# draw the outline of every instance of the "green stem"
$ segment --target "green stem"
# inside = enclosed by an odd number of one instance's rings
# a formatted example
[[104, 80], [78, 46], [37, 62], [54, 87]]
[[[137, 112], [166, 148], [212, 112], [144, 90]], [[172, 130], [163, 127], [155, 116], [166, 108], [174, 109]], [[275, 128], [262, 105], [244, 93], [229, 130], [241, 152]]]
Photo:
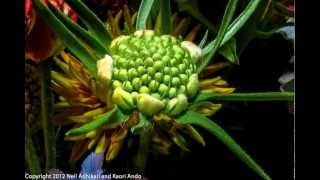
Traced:
[[36, 152], [31, 135], [30, 130], [30, 129], [27, 123], [25, 123], [25, 159], [26, 161], [31, 174], [40, 174], [41, 172], [40, 162], [39, 158], [36, 153]]
[[45, 61], [40, 64], [40, 74], [41, 96], [41, 123], [43, 132], [44, 140], [45, 153], [46, 165], [45, 164], [46, 170], [47, 170], [51, 168], [55, 168], [56, 164], [56, 146], [55, 141], [56, 143], [54, 128], [53, 123], [51, 122], [53, 110], [53, 104], [52, 93], [50, 87], [50, 72], [49, 61]]
[[[147, 162], [148, 156], [149, 145], [151, 140], [151, 134], [152, 130], [150, 125], [149, 123], [139, 134], [139, 146], [138, 151], [135, 157], [134, 158], [134, 165], [137, 171], [143, 174], [143, 173], [145, 170]], [[143, 117], [143, 121], [147, 120], [141, 113], [140, 115], [140, 122]]]
[[294, 93], [292, 92], [259, 92], [257, 93], [235, 93], [224, 95], [212, 93], [205, 93], [199, 94], [195, 101], [211, 100], [218, 101], [293, 101], [294, 99]]

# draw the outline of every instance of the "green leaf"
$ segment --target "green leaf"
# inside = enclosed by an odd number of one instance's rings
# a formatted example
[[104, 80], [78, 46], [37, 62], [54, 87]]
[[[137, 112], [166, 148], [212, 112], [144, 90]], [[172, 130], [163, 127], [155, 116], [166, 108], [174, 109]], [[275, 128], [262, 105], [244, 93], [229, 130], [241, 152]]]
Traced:
[[116, 113], [117, 116], [119, 112], [118, 107], [114, 107], [112, 110], [107, 112], [103, 114], [98, 116], [95, 120], [93, 120], [90, 122], [78, 128], [76, 128], [69, 130], [66, 134], [67, 136], [72, 135], [78, 135], [87, 133], [104, 125], [107, 123], [109, 123]]
[[45, 157], [45, 164], [46, 170], [48, 170], [56, 167], [56, 142], [54, 125], [52, 121], [53, 113], [53, 95], [51, 90], [50, 87], [51, 78], [50, 73], [50, 61], [42, 61], [40, 65], [40, 95], [41, 111], [40, 116], [41, 114], [41, 123], [43, 134], [44, 141]]
[[202, 63], [200, 65], [197, 71], [198, 71], [198, 73], [202, 72], [202, 71], [209, 63], [211, 59], [215, 54], [219, 47], [220, 47], [226, 33], [228, 26], [231, 21], [235, 11], [238, 0], [229, 0], [223, 17], [222, 22], [219, 29], [217, 36], [213, 42], [213, 45], [211, 49], [210, 47], [210, 52], [206, 57]]
[[[180, 11], [184, 11], [188, 13], [203, 24], [208, 28], [213, 35], [215, 35], [217, 34], [217, 30], [216, 28], [210, 21], [207, 17], [202, 14], [198, 7], [197, 1], [193, 0], [177, 0], [178, 7]], [[219, 49], [218, 52], [220, 54], [229, 60], [231, 59], [230, 54], [231, 53], [226, 53], [225, 50]], [[232, 49], [232, 45], [234, 45], [230, 43], [226, 43], [224, 46], [228, 49]], [[209, 52], [207, 48], [203, 51], [203, 55], [206, 56], [210, 51]], [[203, 43], [204, 44], [199, 44], [199, 48], [203, 48], [206, 42], [207, 41], [202, 41]], [[204, 37], [202, 40], [205, 40]]]
[[57, 18], [59, 18], [62, 23], [73, 33], [79, 38], [81, 39], [83, 43], [87, 44], [90, 48], [94, 50], [98, 57], [96, 58], [102, 58], [108, 53], [106, 48], [94, 37], [91, 36], [87, 31], [77, 24], [73, 22], [70, 18], [60, 11], [53, 7], [54, 8], [50, 8]]
[[256, 172], [261, 177], [266, 180], [272, 180], [257, 163], [242, 149], [240, 145], [238, 145], [228, 133], [217, 124], [211, 120], [206, 117], [201, 115], [201, 114], [190, 111], [188, 111], [183, 115], [179, 118], [177, 120], [178, 123], [183, 124], [193, 124], [201, 127], [207, 130], [219, 140], [227, 146], [234, 154], [250, 168]]
[[172, 30], [171, 15], [171, 13], [170, 0], [161, 0], [160, 3], [160, 9], [159, 13], [160, 23], [160, 34], [171, 34]]
[[195, 100], [195, 102], [206, 101], [206, 100], [217, 101], [293, 101], [294, 99], [294, 93], [290, 92], [259, 92], [257, 93], [234, 93], [222, 95], [223, 94], [209, 93], [199, 93]]
[[154, 0], [142, 0], [142, 2], [141, 2], [137, 16], [136, 25], [136, 30], [143, 30], [147, 28], [147, 23], [149, 15], [151, 11]]
[[143, 114], [139, 113], [140, 122], [149, 122], [144, 128], [140, 129], [141, 130], [139, 133], [139, 146], [137, 154], [134, 157], [134, 158], [133, 162], [136, 169], [139, 173], [143, 173], [145, 169], [148, 157], [149, 152], [149, 148], [151, 139], [152, 131], [151, 124], [146, 118]]
[[38, 156], [37, 155], [31, 135], [30, 128], [27, 123], [27, 120], [25, 120], [25, 159], [28, 167], [31, 174], [40, 174], [41, 172], [40, 161]]
[[[253, 14], [257, 8], [261, 0], [251, 0], [247, 6], [237, 18], [228, 26], [227, 31], [224, 36], [222, 41], [219, 47], [220, 47], [226, 44], [243, 26]], [[214, 40], [208, 44], [203, 50], [203, 54], [207, 54], [212, 51], [213, 48], [214, 50], [215, 41], [217, 40]]]
[[105, 25], [81, 0], [66, 0], [67, 2], [73, 9], [77, 14], [83, 23], [87, 26], [89, 30], [105, 47], [109, 47], [110, 44], [112, 40], [112, 37], [107, 30]]
[[208, 35], [208, 30], [206, 30], [206, 31], [198, 46], [198, 47], [202, 49], [205, 45], [207, 41]]
[[258, 7], [261, 0], [251, 0], [247, 6], [237, 18], [230, 24], [221, 44], [222, 45], [223, 45], [230, 40], [247, 21], [250, 18], [257, 8]]
[[96, 64], [96, 60], [92, 55], [75, 35], [59, 20], [41, 0], [33, 0], [35, 6], [39, 14], [45, 21], [50, 27], [59, 37], [63, 42], [70, 50], [85, 66], [93, 75], [96, 75], [97, 69]]
[[239, 59], [237, 54], [236, 45], [236, 41], [233, 37], [229, 42], [221, 47], [220, 48], [219, 50], [220, 54], [221, 54], [229, 61], [234, 64], [239, 64]]

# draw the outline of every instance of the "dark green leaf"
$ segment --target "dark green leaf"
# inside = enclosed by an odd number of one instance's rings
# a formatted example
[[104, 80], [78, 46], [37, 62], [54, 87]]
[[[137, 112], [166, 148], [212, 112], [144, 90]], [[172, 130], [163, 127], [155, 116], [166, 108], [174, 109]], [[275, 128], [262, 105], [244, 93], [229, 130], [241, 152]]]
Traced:
[[84, 23], [88, 28], [91, 33], [106, 47], [110, 47], [109, 46], [112, 40], [112, 37], [107, 30], [105, 25], [81, 0], [66, 0], [70, 5], [76, 12], [79, 17]]
[[224, 95], [220, 94], [212, 93], [199, 93], [195, 100], [195, 102], [206, 101], [206, 100], [217, 101], [293, 101], [294, 99], [294, 93], [290, 92], [259, 92], [257, 93], [233, 93]]
[[[222, 42], [221, 41], [220, 47], [226, 44], [241, 28], [248, 20], [253, 14], [258, 6], [261, 0], [251, 0], [247, 6], [237, 18], [228, 26], [227, 31], [224, 36]], [[203, 53], [206, 54], [212, 51], [213, 47], [214, 49], [215, 40], [211, 42], [203, 49]]]
[[96, 60], [90, 53], [77, 37], [69, 30], [67, 28], [47, 7], [47, 6], [43, 4], [41, 0], [33, 0], [35, 6], [39, 14], [46, 22], [50, 27], [59, 37], [63, 42], [70, 50], [85, 66], [93, 75], [96, 75], [97, 69], [96, 64]]
[[219, 47], [220, 47], [225, 35], [230, 22], [231, 22], [233, 16], [235, 11], [238, 0], [229, 0], [220, 26], [219, 29], [217, 36], [213, 42], [212, 41], [213, 45], [212, 48], [209, 49], [209, 53], [205, 58], [204, 60], [200, 65], [197, 71], [198, 71], [198, 73], [202, 72], [202, 71], [209, 63], [211, 59], [215, 54]]
[[[149, 147], [151, 139], [152, 132], [151, 123], [150, 123], [144, 127], [144, 129], [143, 127], [139, 133], [139, 146], [138, 151], [134, 158], [134, 165], [136, 169], [139, 173], [143, 173], [145, 169], [149, 152]], [[147, 122], [149, 122], [144, 115], [140, 113], [139, 115], [140, 121]]]
[[171, 15], [171, 13], [170, 0], [161, 0], [160, 3], [160, 10], [159, 14], [160, 18], [160, 34], [171, 34], [172, 30]]
[[236, 48], [236, 41], [233, 37], [229, 42], [221, 47], [220, 48], [219, 50], [220, 54], [221, 54], [228, 60], [232, 63], [235, 64], [239, 64], [239, 61]]
[[37, 155], [31, 135], [30, 129], [27, 123], [27, 120], [25, 120], [25, 159], [30, 172], [30, 173], [35, 174], [40, 174], [41, 172], [40, 161], [38, 156]]
[[207, 30], [204, 35], [198, 46], [198, 47], [202, 49], [205, 45], [207, 41], [208, 34], [208, 30]]
[[43, 61], [40, 65], [40, 88], [41, 116], [41, 122], [43, 133], [44, 142], [45, 154], [45, 162], [46, 170], [57, 167], [56, 166], [56, 145], [55, 130], [54, 125], [52, 121], [53, 113], [53, 95], [51, 90], [50, 87], [51, 78], [50, 73], [50, 61]]
[[152, 8], [154, 1], [155, 0], [142, 0], [142, 2], [141, 2], [137, 16], [136, 25], [136, 30], [143, 30], [147, 28], [147, 24], [148, 18]]
[[83, 43], [87, 44], [91, 49], [94, 49], [94, 52], [97, 54], [98, 58], [102, 58], [108, 53], [106, 48], [94, 37], [91, 36], [87, 31], [77, 24], [73, 22], [73, 21], [60, 11], [53, 7], [54, 8], [50, 8], [56, 16], [56, 17], [60, 19], [63, 24], [73, 33], [79, 38], [81, 39]]
[[178, 123], [183, 124], [193, 124], [201, 127], [207, 130], [219, 140], [227, 146], [236, 156], [265, 180], [272, 180], [257, 163], [242, 149], [240, 145], [238, 145], [228, 133], [217, 124], [211, 120], [206, 117], [201, 115], [201, 114], [190, 111], [186, 113], [178, 119], [177, 120]]

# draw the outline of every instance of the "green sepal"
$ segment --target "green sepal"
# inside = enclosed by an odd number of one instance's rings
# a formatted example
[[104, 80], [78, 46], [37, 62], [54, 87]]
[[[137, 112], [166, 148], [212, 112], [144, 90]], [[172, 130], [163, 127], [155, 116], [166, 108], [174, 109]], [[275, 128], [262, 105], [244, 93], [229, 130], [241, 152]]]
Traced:
[[138, 124], [137, 124], [130, 129], [131, 133], [135, 135], [141, 134], [141, 132], [142, 132], [146, 129], [150, 127], [151, 125], [150, 121], [148, 120], [147, 119], [142, 113], [139, 113], [139, 120]]
[[190, 111], [189, 111], [177, 119], [177, 123], [184, 124], [193, 124], [201, 127], [207, 130], [208, 131], [224, 144], [242, 161], [250, 168], [254, 171], [265, 180], [272, 180], [257, 163], [242, 149], [240, 145], [238, 145], [228, 133], [217, 124], [208, 118], [198, 113]]

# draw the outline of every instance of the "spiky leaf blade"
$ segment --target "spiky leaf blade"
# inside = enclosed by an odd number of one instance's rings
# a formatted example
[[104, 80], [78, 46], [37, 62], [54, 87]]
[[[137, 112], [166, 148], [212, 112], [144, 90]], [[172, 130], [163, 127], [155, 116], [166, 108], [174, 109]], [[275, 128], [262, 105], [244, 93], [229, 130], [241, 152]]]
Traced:
[[219, 140], [227, 146], [235, 155], [249, 167], [265, 180], [272, 180], [257, 163], [244, 151], [238, 143], [236, 143], [234, 139], [223, 129], [217, 124], [211, 120], [204, 116], [198, 113], [190, 111], [189, 111], [177, 119], [177, 122], [181, 124], [193, 124], [201, 127], [207, 130]]

